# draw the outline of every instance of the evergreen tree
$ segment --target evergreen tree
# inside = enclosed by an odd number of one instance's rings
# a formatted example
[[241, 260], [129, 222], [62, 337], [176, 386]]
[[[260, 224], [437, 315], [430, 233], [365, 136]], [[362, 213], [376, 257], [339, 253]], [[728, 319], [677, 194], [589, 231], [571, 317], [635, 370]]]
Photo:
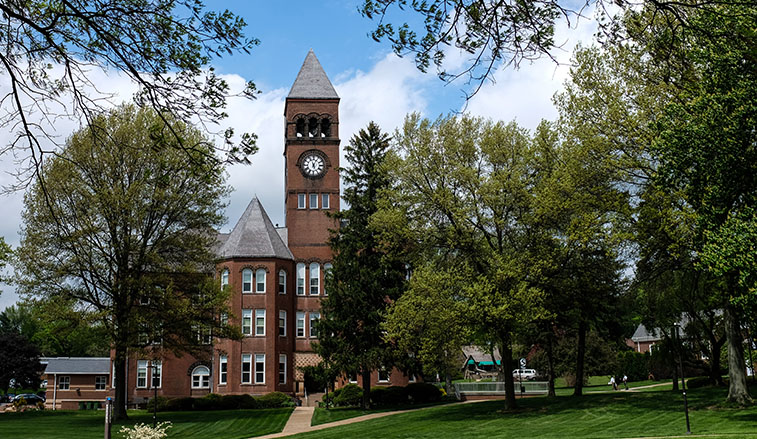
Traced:
[[363, 393], [363, 408], [369, 408], [371, 371], [384, 367], [391, 368], [393, 364], [390, 347], [384, 338], [383, 323], [386, 309], [401, 293], [404, 284], [405, 264], [386, 249], [371, 226], [372, 215], [378, 211], [378, 194], [390, 186], [390, 180], [384, 165], [389, 147], [389, 137], [372, 121], [353, 138], [345, 149], [350, 168], [339, 170], [347, 186], [344, 192], [344, 200], [350, 208], [332, 215], [339, 221], [340, 227], [332, 232], [329, 243], [334, 254], [333, 268], [327, 276], [326, 283], [329, 294], [322, 302], [323, 316], [319, 323], [320, 340], [316, 350], [330, 367], [345, 374], [359, 373], [362, 377]]

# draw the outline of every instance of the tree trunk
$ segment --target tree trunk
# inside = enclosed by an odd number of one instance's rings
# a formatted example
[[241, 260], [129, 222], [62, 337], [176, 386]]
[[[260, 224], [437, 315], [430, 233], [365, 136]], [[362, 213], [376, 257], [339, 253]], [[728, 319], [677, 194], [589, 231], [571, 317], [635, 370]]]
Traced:
[[113, 406], [113, 420], [115, 421], [128, 419], [126, 407], [127, 386], [126, 365], [126, 351], [124, 348], [116, 346], [115, 349], [114, 361], [115, 375], [115, 398]]
[[721, 373], [720, 352], [722, 346], [725, 341], [724, 337], [719, 340], [713, 335], [710, 336], [710, 345], [712, 346], [710, 354], [710, 363], [709, 378], [712, 385], [723, 385], [723, 381]]
[[738, 319], [737, 312], [731, 304], [726, 305], [724, 314], [725, 320], [725, 326], [728, 348], [728, 366], [730, 383], [727, 401], [743, 405], [751, 404], [752, 400], [747, 387], [743, 347], [743, 337], [741, 333]]
[[587, 325], [585, 321], [581, 320], [578, 327], [578, 333], [576, 367], [575, 383], [573, 396], [582, 396], [583, 383], [584, 377], [584, 365], [586, 345], [586, 339]]
[[552, 397], [556, 396], [555, 387], [554, 364], [553, 339], [553, 334], [551, 329], [547, 337], [548, 337], [547, 349], [548, 381], [548, 397]]
[[512, 351], [509, 334], [500, 337], [501, 341], [501, 346], [500, 350], [501, 356], [501, 364], [504, 371], [505, 395], [505, 410], [513, 410], [517, 408], [517, 405], [515, 397], [515, 388], [512, 373], [514, 366], [512, 359]]
[[450, 395], [450, 392], [452, 392], [452, 383], [451, 374], [448, 368], [445, 372], [445, 391], [447, 395]]
[[674, 359], [673, 360], [674, 368], [673, 366], [672, 384], [672, 391], [676, 392], [677, 391], [679, 390], [678, 371], [679, 371], [678, 362]]
[[363, 390], [362, 407], [363, 410], [367, 410], [370, 409], [370, 395], [371, 383], [370, 385], [371, 371], [364, 369], [362, 371], [362, 386]]

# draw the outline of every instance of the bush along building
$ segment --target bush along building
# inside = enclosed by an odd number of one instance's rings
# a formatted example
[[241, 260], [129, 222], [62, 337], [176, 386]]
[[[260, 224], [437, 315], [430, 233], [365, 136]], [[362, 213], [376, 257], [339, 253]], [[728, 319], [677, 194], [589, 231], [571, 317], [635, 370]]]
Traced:
[[[285, 227], [274, 227], [259, 199], [253, 198], [230, 233], [219, 234], [217, 276], [221, 286], [230, 289], [231, 321], [240, 327], [244, 336], [241, 340], [201, 338], [199, 343], [207, 343], [212, 351], [211, 360], [199, 360], [187, 355], [181, 357], [167, 356], [155, 362], [132, 353], [127, 363], [128, 404], [140, 404], [153, 396], [156, 386], [158, 395], [166, 397], [201, 396], [210, 393], [259, 395], [276, 391], [299, 396], [304, 393], [304, 377], [301, 368], [318, 364], [321, 360], [311, 347], [318, 339], [317, 323], [320, 318], [320, 299], [329, 293], [324, 288], [325, 273], [331, 268], [332, 253], [328, 244], [329, 230], [338, 226], [326, 213], [340, 209], [339, 150], [339, 97], [312, 50], [307, 55], [286, 100], [284, 111], [285, 120], [284, 165]], [[409, 379], [399, 371], [373, 372], [372, 385], [406, 385]]]

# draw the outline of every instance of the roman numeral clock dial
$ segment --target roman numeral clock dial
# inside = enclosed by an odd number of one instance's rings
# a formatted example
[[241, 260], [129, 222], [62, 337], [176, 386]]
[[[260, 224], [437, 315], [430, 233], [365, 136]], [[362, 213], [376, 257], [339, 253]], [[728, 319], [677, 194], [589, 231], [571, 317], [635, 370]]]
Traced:
[[301, 162], [301, 171], [306, 177], [311, 178], [318, 178], [322, 177], [325, 171], [325, 162], [322, 156], [315, 152], [306, 153]]

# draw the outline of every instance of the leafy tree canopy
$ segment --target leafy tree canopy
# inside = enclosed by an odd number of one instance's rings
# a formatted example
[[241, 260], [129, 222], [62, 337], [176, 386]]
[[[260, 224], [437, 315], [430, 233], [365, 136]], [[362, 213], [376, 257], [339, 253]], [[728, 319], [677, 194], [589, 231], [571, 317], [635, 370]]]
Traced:
[[39, 362], [39, 352], [35, 346], [24, 337], [14, 332], [0, 332], [0, 364], [2, 364], [2, 368], [0, 368], [0, 389], [7, 393], [12, 384], [17, 388], [25, 388], [36, 389], [39, 387], [41, 375], [44, 370], [44, 366]]

